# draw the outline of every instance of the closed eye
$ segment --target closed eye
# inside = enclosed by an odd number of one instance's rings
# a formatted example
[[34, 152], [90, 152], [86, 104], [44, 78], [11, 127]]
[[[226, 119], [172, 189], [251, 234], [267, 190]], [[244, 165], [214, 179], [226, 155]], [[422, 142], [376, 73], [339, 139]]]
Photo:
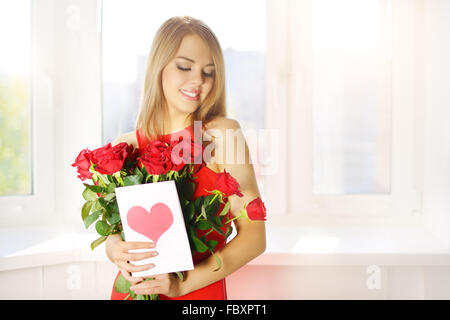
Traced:
[[[211, 73], [207, 73], [203, 71], [202, 70], [203, 75], [207, 77], [213, 77], [214, 73], [213, 72]], [[192, 69], [190, 68], [184, 68], [180, 66], [177, 65], [177, 68], [180, 70], [185, 71], [189, 71]]]

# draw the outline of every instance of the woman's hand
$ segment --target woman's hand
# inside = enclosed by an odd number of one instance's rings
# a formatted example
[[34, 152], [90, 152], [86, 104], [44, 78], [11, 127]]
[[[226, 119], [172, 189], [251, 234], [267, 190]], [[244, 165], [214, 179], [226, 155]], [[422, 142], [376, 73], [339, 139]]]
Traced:
[[155, 294], [163, 294], [169, 297], [178, 297], [182, 295], [182, 282], [176, 274], [172, 273], [166, 273], [162, 274], [156, 275], [146, 279], [142, 282], [138, 284], [134, 285], [129, 289], [133, 290], [137, 294], [142, 294], [146, 295]]
[[151, 242], [131, 242], [123, 241], [119, 234], [109, 235], [106, 242], [106, 253], [108, 257], [119, 269], [125, 278], [133, 284], [143, 281], [143, 277], [132, 277], [130, 272], [135, 272], [147, 270], [154, 267], [154, 264], [150, 263], [145, 265], [139, 266], [130, 263], [130, 261], [137, 261], [150, 258], [157, 255], [156, 251], [137, 253], [129, 253], [128, 250], [141, 249], [151, 249], [155, 247], [155, 244]]

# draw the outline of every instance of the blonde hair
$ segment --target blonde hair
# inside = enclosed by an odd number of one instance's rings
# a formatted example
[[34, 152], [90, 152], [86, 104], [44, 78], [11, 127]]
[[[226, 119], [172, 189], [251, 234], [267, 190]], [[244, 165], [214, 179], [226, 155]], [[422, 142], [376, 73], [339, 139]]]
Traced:
[[163, 117], [167, 109], [167, 103], [165, 100], [162, 85], [162, 72], [165, 67], [175, 56], [179, 48], [184, 37], [190, 34], [195, 34], [201, 37], [209, 47], [215, 68], [214, 77], [214, 83], [212, 88], [202, 105], [192, 114], [191, 121], [202, 121], [203, 128], [209, 122], [219, 116], [226, 116], [225, 83], [225, 69], [223, 56], [221, 47], [215, 35], [209, 27], [200, 20], [187, 16], [181, 17], [173, 17], [164, 22], [158, 30], [154, 38], [150, 52], [148, 56], [144, 84], [141, 96], [139, 112], [136, 122], [136, 128], [149, 139], [152, 140], [164, 134], [164, 128]]

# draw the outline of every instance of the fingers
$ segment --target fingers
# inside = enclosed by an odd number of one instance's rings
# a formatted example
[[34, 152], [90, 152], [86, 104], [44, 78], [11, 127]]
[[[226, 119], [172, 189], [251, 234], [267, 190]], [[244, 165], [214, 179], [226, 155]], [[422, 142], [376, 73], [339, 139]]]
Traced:
[[164, 273], [162, 274], [152, 275], [151, 277], [155, 279], [161, 280], [165, 279], [169, 279], [170, 278], [170, 274], [168, 273]]
[[121, 258], [122, 260], [133, 261], [137, 261], [146, 259], [157, 256], [159, 254], [155, 251], [151, 251], [149, 252], [131, 253], [122, 253]]
[[133, 285], [134, 285], [144, 280], [143, 279], [142, 277], [132, 277], [130, 273], [127, 271], [123, 269], [119, 269], [126, 280], [130, 281], [132, 284]]
[[151, 249], [155, 248], [155, 243], [151, 242], [125, 242], [125, 241], [121, 243], [121, 253], [119, 259], [123, 260], [132, 261], [136, 261], [150, 258], [155, 256], [158, 254], [156, 251], [136, 252], [130, 252], [131, 250], [142, 249]]
[[139, 284], [135, 284], [129, 288], [137, 294], [146, 294], [163, 293], [163, 295], [166, 290], [163, 289], [168, 287], [168, 280], [166, 279], [154, 279], [156, 280], [151, 280], [140, 282]]
[[112, 260], [119, 268], [125, 279], [129, 281], [134, 284], [141, 282], [144, 279], [141, 277], [134, 277], [130, 274], [133, 272], [138, 272], [148, 270], [154, 267], [153, 263], [149, 262], [144, 265], [137, 265], [129, 262], [138, 261], [148, 259], [156, 256], [159, 254], [155, 251], [139, 252], [129, 252], [129, 250], [144, 249], [151, 249], [155, 247], [155, 244], [152, 242], [128, 242], [122, 241], [117, 243], [117, 246], [115, 246], [114, 253]]
[[119, 261], [117, 265], [122, 269], [128, 272], [138, 272], [148, 270], [154, 267], [154, 264], [152, 263], [147, 264], [143, 265], [135, 265], [125, 261]]
[[121, 244], [122, 250], [125, 251], [136, 249], [152, 249], [156, 246], [154, 242], [133, 242], [123, 241]]

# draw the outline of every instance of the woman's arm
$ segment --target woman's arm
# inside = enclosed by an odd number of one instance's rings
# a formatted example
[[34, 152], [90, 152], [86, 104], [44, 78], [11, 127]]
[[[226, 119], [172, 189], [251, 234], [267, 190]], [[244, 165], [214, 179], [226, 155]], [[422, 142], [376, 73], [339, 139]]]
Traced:
[[[222, 262], [222, 266], [217, 272], [212, 271], [218, 267], [215, 258], [211, 256], [197, 264], [194, 269], [187, 272], [186, 280], [181, 285], [181, 294], [186, 294], [215, 282], [224, 278], [243, 266], [256, 257], [263, 253], [266, 247], [265, 228], [265, 221], [251, 221], [247, 219], [234, 219], [237, 233], [236, 237], [221, 249], [216, 252]], [[227, 171], [238, 181], [243, 198], [235, 195], [229, 197], [230, 207], [230, 211], [233, 217], [239, 216], [241, 210], [245, 204], [260, 196], [253, 167], [251, 163], [248, 147], [238, 122], [234, 120], [221, 118], [215, 125], [212, 134], [214, 138], [216, 157], [220, 151], [223, 155], [223, 162], [227, 162], [226, 159], [233, 159], [232, 163], [217, 163], [220, 172]], [[241, 156], [242, 150], [241, 145], [245, 147], [245, 163], [237, 163]], [[229, 134], [227, 138], [227, 129]], [[232, 151], [232, 157], [229, 156]]]
[[[265, 251], [266, 246], [265, 229], [265, 221], [252, 221], [245, 219], [235, 219], [237, 236], [221, 249], [215, 252], [220, 258], [222, 265], [218, 271], [214, 271], [217, 267], [217, 263], [213, 255], [195, 265], [195, 269], [187, 271], [185, 281], [181, 282], [175, 277], [169, 274], [158, 275], [153, 281], [146, 281], [131, 288], [138, 294], [164, 294], [171, 297], [184, 295], [220, 280], [237, 270]], [[224, 163], [216, 162], [221, 173], [225, 169], [238, 181], [243, 198], [233, 195], [229, 197], [230, 211], [233, 217], [238, 217], [245, 204], [260, 196], [253, 167], [251, 163], [247, 144], [237, 121], [222, 118], [213, 126], [214, 130], [207, 132], [215, 137], [215, 156], [222, 151], [225, 160], [231, 151], [236, 155], [239, 151], [239, 143], [243, 143], [246, 157], [244, 163]], [[233, 144], [232, 139], [227, 139], [226, 134], [227, 129], [236, 134], [237, 143]], [[228, 157], [236, 160], [240, 157]]]

